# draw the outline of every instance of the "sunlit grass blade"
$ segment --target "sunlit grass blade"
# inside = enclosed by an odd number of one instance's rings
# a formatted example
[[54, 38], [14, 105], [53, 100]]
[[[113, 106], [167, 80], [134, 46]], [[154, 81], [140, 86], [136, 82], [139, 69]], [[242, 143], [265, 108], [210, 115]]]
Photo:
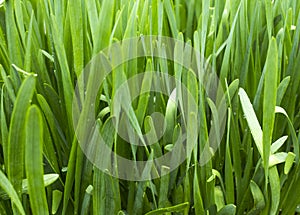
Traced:
[[267, 181], [268, 175], [268, 171], [269, 165], [268, 165], [270, 153], [271, 144], [275, 118], [276, 95], [277, 89], [277, 81], [278, 63], [278, 59], [277, 43], [275, 38], [271, 38], [273, 39], [270, 41], [268, 53], [266, 61], [266, 71], [264, 85], [264, 89], [263, 112], [263, 159], [265, 171], [265, 176]]
[[240, 87], [239, 94], [241, 103], [244, 114], [251, 132], [257, 148], [259, 152], [261, 157], [263, 157], [263, 142], [262, 144], [263, 133], [260, 125], [255, 113], [252, 105], [245, 91], [241, 88]]

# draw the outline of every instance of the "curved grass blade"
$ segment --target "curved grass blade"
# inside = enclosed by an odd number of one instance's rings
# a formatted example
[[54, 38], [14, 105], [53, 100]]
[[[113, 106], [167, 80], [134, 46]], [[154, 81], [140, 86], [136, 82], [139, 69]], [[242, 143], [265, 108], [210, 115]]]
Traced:
[[184, 210], [189, 207], [189, 203], [187, 202], [183, 203], [170, 207], [154, 210], [145, 214], [146, 215], [155, 215], [164, 214], [168, 212], [179, 212]]
[[271, 146], [271, 153], [275, 153], [278, 149], [280, 149], [281, 146], [285, 143], [288, 138], [288, 136], [284, 136], [280, 138], [274, 142]]
[[277, 96], [276, 105], [280, 106], [278, 105], [280, 105], [285, 94], [290, 82], [290, 76], [288, 76], [286, 77], [282, 80], [278, 86], [277, 92]]
[[35, 87], [35, 77], [31, 75], [25, 79], [20, 88], [14, 106], [10, 125], [9, 129], [8, 144], [8, 158], [7, 163], [8, 177], [15, 189], [19, 196], [21, 198], [22, 190], [22, 184], [24, 168], [24, 134], [25, 114], [30, 105], [31, 99], [33, 95]]
[[226, 215], [230, 214], [231, 215], [235, 215], [236, 213], [236, 206], [232, 204], [227, 204], [229, 205], [226, 205], [219, 211], [217, 215]]
[[18, 209], [21, 214], [24, 215], [25, 215], [25, 212], [22, 205], [21, 201], [20, 201], [18, 196], [11, 183], [10, 182], [1, 170], [0, 171], [0, 186], [8, 195], [14, 203]]
[[294, 148], [294, 151], [296, 155], [296, 162], [298, 165], [299, 161], [299, 144], [295, 129], [294, 130], [293, 124], [291, 120], [286, 112], [283, 108], [276, 106], [275, 109], [275, 113], [280, 113], [284, 115], [287, 119], [288, 120], [288, 124], [291, 135]]
[[264, 196], [261, 190], [257, 184], [253, 181], [250, 182], [250, 187], [254, 202], [254, 208], [248, 213], [251, 214], [259, 214], [265, 207], [265, 201]]
[[[46, 187], [54, 183], [59, 177], [59, 175], [57, 174], [46, 174], [42, 177], [44, 177], [44, 186]], [[28, 194], [28, 179], [23, 179], [22, 184], [22, 193], [24, 194]], [[0, 199], [6, 200], [10, 198], [9, 197], [3, 190], [0, 190]]]

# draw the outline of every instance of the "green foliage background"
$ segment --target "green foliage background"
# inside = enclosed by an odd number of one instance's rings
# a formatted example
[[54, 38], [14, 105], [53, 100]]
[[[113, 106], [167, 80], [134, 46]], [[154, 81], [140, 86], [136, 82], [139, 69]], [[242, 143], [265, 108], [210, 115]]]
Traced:
[[[238, 214], [292, 214], [296, 213], [300, 200], [300, 177], [299, 150], [300, 104], [299, 100], [300, 84], [300, 1], [292, 0], [281, 1], [277, 0], [133, 0], [6, 0], [0, 7], [0, 85], [1, 89], [0, 118], [0, 214], [108, 214]], [[228, 118], [226, 124], [226, 133], [214, 158], [202, 167], [197, 163], [197, 155], [207, 140], [207, 135], [199, 135], [194, 154], [175, 171], [159, 179], [143, 182], [118, 180], [98, 170], [86, 159], [77, 142], [72, 123], [72, 104], [74, 85], [83, 68], [99, 51], [115, 42], [141, 35], [163, 35], [187, 42], [200, 52], [201, 58], [205, 58], [217, 73], [227, 93]], [[109, 99], [113, 99], [113, 92], [121, 81], [135, 75], [139, 69], [154, 68], [158, 70], [167, 69], [170, 75], [178, 74], [175, 66], [161, 64], [155, 60], [144, 61], [140, 59], [131, 63], [129, 67], [123, 68], [122, 75], [115, 75], [107, 84], [107, 89], [100, 92], [106, 99], [100, 101], [96, 110], [103, 111], [98, 120], [102, 131], [116, 144], [123, 143], [111, 127]], [[188, 87], [199, 98], [200, 116], [203, 124], [199, 133], [207, 134], [212, 119], [215, 114], [208, 103], [200, 83]], [[145, 119], [156, 108], [165, 114], [167, 98], [161, 97], [155, 104], [149, 103], [140, 118]], [[120, 150], [125, 157], [145, 157], [145, 151], [135, 151], [121, 144]], [[156, 153], [164, 153], [167, 142], [163, 138], [156, 146]], [[173, 136], [177, 138], [179, 125], [175, 123]], [[142, 130], [148, 129], [142, 119], [140, 125]], [[188, 79], [188, 73], [182, 73], [182, 80]], [[155, 95], [149, 94], [149, 102]]]

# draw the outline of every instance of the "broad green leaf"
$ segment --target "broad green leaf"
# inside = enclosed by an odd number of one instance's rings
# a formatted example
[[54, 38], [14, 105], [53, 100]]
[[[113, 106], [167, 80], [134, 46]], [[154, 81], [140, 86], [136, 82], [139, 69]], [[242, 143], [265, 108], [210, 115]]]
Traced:
[[271, 167], [281, 163], [285, 162], [288, 154], [284, 152], [278, 152], [280, 153], [273, 154], [269, 156], [269, 167]]
[[15, 189], [19, 196], [21, 198], [22, 190], [22, 184], [24, 168], [24, 156], [25, 152], [24, 148], [25, 136], [24, 130], [26, 113], [31, 101], [35, 88], [35, 77], [31, 75], [25, 79], [20, 88], [18, 92], [16, 100], [14, 106], [12, 115], [9, 129], [8, 144], [8, 164], [7, 168], [8, 172], [8, 177]]
[[263, 135], [260, 124], [259, 123], [255, 113], [252, 105], [245, 91], [241, 88], [240, 87], [239, 94], [241, 103], [243, 111], [249, 127], [254, 140], [257, 148], [259, 152], [261, 157], [263, 157], [263, 145], [262, 141]]
[[280, 179], [278, 173], [277, 167], [275, 166], [274, 166], [269, 169], [269, 179], [271, 191], [271, 198], [272, 200], [271, 205], [270, 214], [277, 214], [278, 212], [278, 206], [279, 208], [281, 190], [280, 185]]
[[48, 214], [48, 207], [46, 198], [45, 187], [43, 177], [43, 129], [42, 118], [41, 113], [37, 106], [33, 105], [28, 110], [26, 116], [26, 131], [25, 162], [26, 172], [28, 183], [28, 191], [30, 199], [30, 203], [33, 214]]
[[[269, 48], [265, 66], [266, 71], [264, 83], [264, 89], [263, 112], [263, 160], [265, 169], [265, 173], [266, 179], [268, 176], [268, 171], [269, 165], [268, 165], [270, 153], [272, 138], [273, 131], [275, 118], [276, 94], [277, 90], [278, 62], [278, 56], [277, 43], [275, 38], [272, 38], [269, 45]], [[265, 0], [268, 1], [270, 0]]]

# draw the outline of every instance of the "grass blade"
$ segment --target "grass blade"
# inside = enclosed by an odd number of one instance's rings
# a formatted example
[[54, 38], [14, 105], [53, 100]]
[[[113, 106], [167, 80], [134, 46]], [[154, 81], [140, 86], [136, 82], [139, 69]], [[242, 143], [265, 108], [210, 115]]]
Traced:
[[18, 195], [10, 182], [1, 170], [0, 171], [0, 185], [3, 190], [8, 194], [12, 201], [16, 206], [21, 214], [24, 215], [25, 215], [25, 211], [24, 210], [21, 202], [18, 196]]
[[9, 129], [8, 144], [8, 177], [15, 189], [19, 196], [21, 198], [22, 190], [22, 183], [24, 168], [24, 141], [25, 141], [24, 137], [25, 114], [30, 105], [31, 101], [35, 88], [35, 77], [31, 75], [25, 79], [20, 88], [14, 106], [11, 120]]
[[254, 140], [257, 148], [259, 152], [261, 157], [263, 157], [263, 146], [262, 142], [263, 134], [261, 127], [255, 113], [252, 105], [245, 91], [241, 88], [239, 90], [239, 94], [242, 107], [243, 111]]
[[277, 88], [277, 83], [278, 61], [278, 55], [276, 39], [272, 38], [268, 52], [266, 63], [266, 71], [264, 83], [264, 89], [263, 112], [263, 159], [265, 171], [266, 183], [267, 183], [269, 164], [268, 165], [269, 159], [273, 132], [275, 117], [276, 96]]
[[26, 118], [26, 138], [25, 157], [25, 161], [26, 173], [28, 180], [28, 190], [29, 194], [32, 213], [37, 215], [48, 214], [48, 207], [46, 197], [43, 175], [43, 129], [42, 118], [41, 113], [37, 106], [33, 105], [28, 110]]
[[179, 204], [171, 207], [163, 208], [151, 211], [151, 212], [144, 214], [147, 215], [155, 215], [164, 214], [168, 212], [179, 212], [189, 207], [189, 203], [188, 202], [184, 202], [186, 203]]

